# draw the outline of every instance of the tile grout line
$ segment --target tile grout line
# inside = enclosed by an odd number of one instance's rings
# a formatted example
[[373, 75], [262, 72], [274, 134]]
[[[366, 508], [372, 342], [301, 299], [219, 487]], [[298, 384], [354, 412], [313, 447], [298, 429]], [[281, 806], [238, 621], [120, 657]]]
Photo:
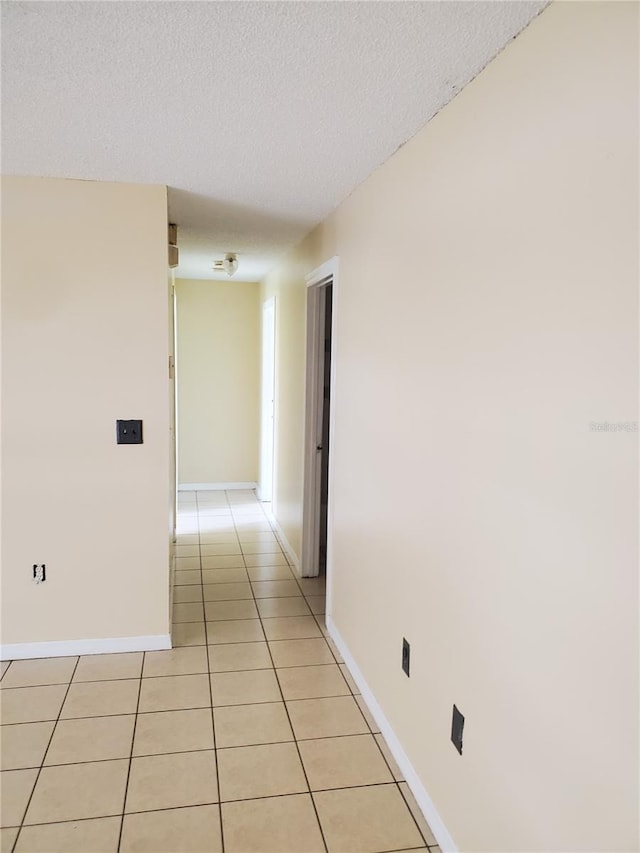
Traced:
[[[202, 545], [200, 537], [200, 517], [198, 513], [198, 530], [200, 561], [200, 569], [202, 596], [202, 607], [204, 623], [205, 642], [205, 646], [207, 662], [207, 679], [209, 688], [209, 692], [212, 730], [214, 749], [214, 758], [216, 773], [217, 800], [221, 845], [221, 849], [223, 853], [225, 848], [222, 812], [220, 776], [218, 765], [218, 756], [214, 710], [213, 703], [213, 689], [211, 681], [211, 675], [207, 624], [206, 613], [204, 598], [204, 583], [202, 563]], [[196, 490], [196, 504], [199, 508], [198, 493]], [[228, 498], [225, 490], [224, 494], [228, 504]]]
[[11, 850], [15, 850], [24, 825], [25, 819], [39, 781], [44, 765], [45, 760], [55, 733], [65, 703], [76, 671], [81, 657], [77, 656], [64, 696], [49, 739], [45, 750], [29, 797], [22, 815], [18, 832]]
[[[309, 797], [312, 804], [326, 853], [329, 850], [318, 812], [302, 757], [297, 737], [290, 716], [289, 711], [278, 676], [277, 671], [269, 643], [267, 641], [267, 648], [272, 664], [274, 674], [283, 705], [294, 740], [293, 740], [306, 783]], [[263, 632], [266, 639], [266, 634], [261, 614], [257, 607], [257, 600], [252, 586], [251, 588], [254, 595], [254, 601]]]
[[[420, 836], [423, 840], [425, 845], [428, 849], [429, 846], [424, 835], [412, 810], [407, 799], [404, 794], [400, 786], [400, 781], [396, 780], [396, 785], [401, 797], [407, 808], [412, 818]], [[393, 774], [395, 779], [395, 776], [391, 769], [392, 776]], [[401, 780], [406, 784], [406, 780]]]
[[120, 829], [118, 837], [117, 851], [120, 851], [125, 815], [125, 811], [132, 764], [135, 739], [140, 702], [143, 673], [144, 673], [145, 657], [146, 653], [143, 651], [140, 673], [137, 702], [132, 735], [130, 753], [124, 792]]
[[[210, 801], [202, 803], [173, 806], [165, 806], [128, 812], [125, 814], [144, 814], [171, 811], [181, 809], [190, 809], [205, 806], [219, 805], [218, 801]], [[119, 818], [123, 816], [116, 813], [97, 816], [79, 817], [69, 819], [48, 821], [40, 823], [29, 824], [27, 828], [34, 826], [44, 826], [99, 820], [106, 818]], [[313, 795], [314, 791], [304, 792], [272, 794], [266, 796], [250, 797], [228, 800], [224, 803], [239, 803], [278, 799], [294, 796], [304, 796], [307, 792]], [[383, 782], [381, 783], [366, 783], [362, 785], [318, 789], [315, 793], [320, 793], [338, 791], [349, 791], [355, 788], [372, 788], [395, 787], [395, 782]], [[16, 828], [8, 826], [4, 829]], [[403, 848], [407, 850], [416, 848]]]

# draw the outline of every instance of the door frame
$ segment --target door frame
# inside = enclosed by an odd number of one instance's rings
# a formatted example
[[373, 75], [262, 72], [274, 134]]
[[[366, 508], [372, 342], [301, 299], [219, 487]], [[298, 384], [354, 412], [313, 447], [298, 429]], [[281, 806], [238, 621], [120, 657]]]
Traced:
[[[258, 495], [259, 499], [264, 502], [272, 502], [274, 489], [273, 482], [275, 467], [275, 391], [276, 373], [275, 369], [276, 337], [276, 301], [275, 296], [271, 296], [262, 303], [262, 346], [261, 365], [262, 369], [261, 382], [260, 449]], [[270, 345], [267, 350], [267, 333]]]
[[336, 374], [336, 348], [337, 292], [339, 259], [336, 255], [306, 276], [307, 296], [306, 359], [305, 422], [303, 508], [302, 552], [301, 571], [302, 577], [314, 577], [319, 575], [319, 561], [321, 458], [316, 449], [322, 438], [325, 304], [322, 291], [327, 285], [332, 284], [331, 361], [330, 381], [331, 401], [329, 416], [329, 445], [326, 572], [327, 596], [327, 616], [330, 612], [333, 554], [333, 476]]

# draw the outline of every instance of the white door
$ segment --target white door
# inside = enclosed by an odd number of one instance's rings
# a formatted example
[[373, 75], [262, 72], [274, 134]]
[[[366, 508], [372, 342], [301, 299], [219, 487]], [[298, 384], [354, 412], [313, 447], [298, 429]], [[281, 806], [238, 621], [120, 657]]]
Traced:
[[259, 499], [264, 502], [271, 502], [273, 495], [274, 432], [275, 374], [275, 298], [271, 297], [263, 305], [262, 332], [262, 374], [261, 397], [261, 443], [259, 489]]

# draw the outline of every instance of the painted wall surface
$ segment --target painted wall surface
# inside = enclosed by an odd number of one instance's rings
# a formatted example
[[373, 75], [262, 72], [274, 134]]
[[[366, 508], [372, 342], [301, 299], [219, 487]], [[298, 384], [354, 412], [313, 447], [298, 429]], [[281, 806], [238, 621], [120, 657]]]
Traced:
[[[333, 619], [459, 849], [470, 851], [617, 851], [638, 849], [638, 433], [595, 429], [593, 424], [627, 422], [632, 430], [638, 409], [638, 5], [615, 3], [554, 3], [421, 132], [363, 184], [263, 284], [263, 298], [276, 293], [280, 307], [277, 494], [273, 505], [292, 544], [300, 545], [305, 273], [337, 254], [341, 269], [333, 307], [336, 313], [333, 462]], [[463, 756], [449, 742], [454, 702], [466, 717]], [[401, 637], [411, 641], [411, 679], [401, 673]]]
[[[55, 179], [6, 177], [2, 178], [2, 640], [3, 644], [161, 635], [169, 632], [168, 588], [169, 398], [168, 393], [166, 187]], [[116, 446], [117, 419], [143, 418], [144, 445]], [[48, 580], [38, 587], [31, 578], [32, 563], [46, 563]]]
[[260, 349], [260, 286], [253, 282], [190, 280], [176, 279], [178, 343], [177, 373], [178, 379], [178, 475], [180, 484], [235, 482], [255, 482], [258, 478]]

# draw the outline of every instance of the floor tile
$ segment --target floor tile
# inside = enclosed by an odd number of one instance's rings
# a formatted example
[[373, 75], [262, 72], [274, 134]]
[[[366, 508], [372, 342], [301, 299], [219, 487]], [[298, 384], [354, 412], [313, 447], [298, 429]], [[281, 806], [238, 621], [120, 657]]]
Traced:
[[0, 690], [0, 721], [4, 724], [52, 720], [57, 719], [61, 707], [67, 690], [67, 685], [53, 685], [53, 686], [7, 689]]
[[207, 543], [201, 545], [201, 555], [204, 557], [217, 556], [236, 556], [242, 554], [239, 544], [237, 542], [215, 543]]
[[173, 647], [205, 645], [206, 641], [205, 627], [204, 622], [200, 623], [181, 623], [172, 626], [172, 630], [171, 634]]
[[15, 853], [89, 853], [117, 853], [121, 822], [120, 817], [106, 817], [84, 820], [23, 827]]
[[284, 565], [278, 566], [252, 566], [247, 568], [247, 572], [251, 581], [265, 581], [288, 580], [293, 580], [294, 576], [291, 567]]
[[62, 719], [99, 716], [130, 714], [136, 714], [140, 682], [139, 678], [126, 680], [115, 680], [99, 682], [73, 682], [70, 687], [60, 715]]
[[174, 624], [189, 622], [200, 622], [204, 620], [204, 611], [203, 604], [199, 602], [193, 603], [174, 603], [173, 607], [172, 620]]
[[258, 703], [283, 701], [275, 674], [272, 670], [255, 670], [248, 672], [237, 672], [215, 673], [210, 676], [211, 680], [214, 707]]
[[326, 595], [320, 595], [316, 596], [314, 595], [312, 596], [306, 596], [306, 600], [314, 614], [325, 614], [326, 610]]
[[255, 604], [253, 600], [241, 600], [237, 601], [221, 601], [205, 602], [206, 621], [211, 621], [240, 619], [241, 620], [257, 618], [258, 614]]
[[218, 802], [218, 797], [215, 750], [202, 750], [198, 751], [139, 757], [132, 760], [125, 811], [130, 812], [198, 805]]
[[175, 567], [178, 572], [184, 570], [198, 570], [201, 568], [199, 556], [193, 556], [191, 557], [176, 557], [175, 563]]
[[204, 570], [202, 574], [202, 581], [204, 585], [205, 597], [205, 601], [207, 598], [207, 586], [219, 583], [245, 583], [249, 580], [247, 572], [245, 568], [235, 568], [233, 569], [216, 569]]
[[297, 597], [279, 598], [264, 598], [255, 600], [261, 618], [271, 618], [297, 616], [310, 615], [310, 610], [306, 602], [302, 596]]
[[81, 657], [74, 675], [73, 682], [139, 678], [142, 671], [143, 653], [139, 652], [125, 653], [85, 656]]
[[202, 505], [198, 504], [198, 516], [200, 520], [210, 517], [224, 518], [228, 519], [232, 518], [232, 513], [228, 505], [218, 504], [204, 504]]
[[2, 678], [6, 672], [10, 664], [10, 661], [3, 661], [1, 662], [0, 663], [0, 678]]
[[284, 703], [280, 702], [214, 708], [214, 718], [216, 745], [220, 748], [292, 741], [293, 735]]
[[324, 636], [332, 652], [337, 663], [340, 664], [345, 663], [337, 647], [333, 641], [329, 636]]
[[252, 599], [253, 595], [251, 587], [248, 582], [241, 582], [239, 583], [216, 583], [207, 585], [205, 589], [205, 601], [214, 601], [233, 600]]
[[309, 739], [369, 733], [368, 727], [357, 705], [351, 696], [344, 697], [312, 699], [288, 701], [287, 705], [295, 735], [297, 739]]
[[82, 719], [60, 720], [57, 724], [44, 761], [45, 766], [97, 761], [108, 759], [128, 758], [130, 754], [135, 720], [135, 714], [121, 716], [95, 717]]
[[355, 695], [355, 699], [370, 729], [372, 733], [376, 734], [380, 733], [380, 729], [361, 695]]
[[395, 784], [317, 792], [313, 796], [329, 851], [348, 851], [355, 853], [396, 849], [400, 850], [423, 845], [423, 841], [410, 813]]
[[139, 713], [162, 711], [211, 707], [209, 678], [206, 674], [170, 676], [143, 679], [140, 695]]
[[0, 849], [1, 853], [10, 853], [13, 849], [20, 827], [4, 827], [0, 829]]
[[205, 805], [185, 808], [125, 815], [123, 825], [120, 853], [186, 853], [221, 853], [222, 849], [219, 810], [217, 806]]
[[350, 695], [351, 692], [336, 663], [327, 665], [283, 668], [276, 670], [282, 691], [285, 700], [304, 699]]
[[272, 668], [272, 663], [267, 642], [255, 643], [223, 644], [209, 646], [209, 666], [210, 672], [222, 672], [244, 670], [259, 670]]
[[297, 794], [272, 798], [226, 803], [222, 804], [222, 815], [226, 853], [322, 853], [325, 849], [311, 797], [307, 794]]
[[259, 554], [245, 554], [244, 557], [245, 563], [247, 567], [259, 567], [282, 566], [287, 566], [288, 564], [285, 555], [280, 551], [275, 553]]
[[227, 643], [260, 641], [264, 639], [264, 634], [261, 623], [259, 619], [253, 619], [249, 620], [240, 620], [207, 622], [207, 639], [209, 644]]
[[40, 767], [52, 734], [55, 723], [51, 721], [3, 726], [0, 736], [0, 770], [10, 770]]
[[48, 767], [42, 768], [25, 820], [25, 824], [34, 824], [73, 820], [122, 814], [129, 763], [128, 759]]
[[175, 648], [170, 650], [147, 652], [145, 658], [143, 676], [148, 677], [203, 673], [208, 671], [206, 648], [198, 646]]
[[235, 527], [232, 519], [225, 516], [220, 518], [210, 517], [203, 517], [199, 523], [199, 530], [201, 534], [216, 532], [235, 533]]
[[339, 668], [352, 693], [355, 695], [359, 695], [360, 693], [359, 689], [347, 667], [346, 664], [339, 664]]
[[203, 599], [203, 594], [201, 586], [197, 585], [182, 585], [178, 586], [174, 586], [173, 593], [173, 600], [174, 604], [179, 603], [184, 603], [201, 602]]
[[237, 534], [241, 544], [252, 542], [273, 543], [279, 544], [277, 537], [272, 532], [260, 531], [244, 531], [240, 530]]
[[194, 523], [191, 519], [182, 521], [179, 518], [176, 523], [176, 535], [189, 534], [198, 534], [198, 527], [197, 522]]
[[404, 777], [401, 771], [392, 755], [386, 742], [381, 734], [377, 733], [374, 736], [379, 748], [391, 770], [395, 781], [400, 782], [404, 781]]
[[238, 544], [238, 538], [235, 532], [226, 533], [228, 532], [211, 531], [213, 532], [202, 532], [200, 536], [200, 545], [218, 544]]
[[69, 683], [79, 658], [75, 657], [61, 657], [59, 658], [49, 658], [14, 661], [0, 683], [0, 689], [35, 686]]
[[246, 542], [242, 544], [242, 551], [245, 555], [256, 554], [282, 554], [282, 550], [275, 539], [271, 541], [262, 541]]
[[225, 556], [208, 556], [202, 558], [202, 568], [210, 570], [215, 569], [244, 568], [245, 564], [242, 555], [238, 554], [239, 555]]
[[192, 570], [188, 571], [176, 571], [174, 575], [174, 586], [189, 585], [200, 585], [202, 582], [202, 575], [200, 570]]
[[415, 820], [424, 839], [429, 847], [433, 850], [437, 845], [437, 841], [432, 831], [420, 809], [407, 783], [401, 781], [398, 786]]
[[192, 750], [205, 750], [214, 748], [211, 711], [207, 709], [189, 710], [171, 711], [142, 714], [138, 716], [133, 747], [133, 755], [137, 756], [176, 752], [184, 752]]
[[176, 533], [176, 545], [199, 545], [199, 537], [197, 533], [192, 534], [188, 533]]
[[321, 637], [322, 635], [315, 620], [310, 616], [305, 616], [301, 617], [287, 617], [267, 619], [264, 624], [264, 630], [268, 640], [300, 639], [307, 638]]
[[316, 578], [300, 578], [299, 581], [300, 586], [304, 594], [309, 596], [320, 595], [324, 595], [326, 591], [326, 581], [324, 577], [318, 577]]
[[200, 553], [200, 548], [198, 542], [191, 544], [176, 544], [174, 549], [176, 558], [191, 557], [199, 557]]
[[6, 770], [0, 773], [0, 789], [2, 793], [0, 800], [0, 825], [5, 826], [15, 826], [21, 823], [39, 771], [35, 769]]
[[316, 639], [285, 640], [271, 641], [269, 645], [274, 663], [277, 668], [293, 666], [302, 666], [320, 664], [331, 664], [335, 662], [329, 647], [323, 638]]
[[308, 790], [301, 762], [295, 744], [291, 743], [228, 748], [217, 750], [221, 801], [246, 799], [304, 792]]
[[385, 761], [372, 735], [361, 735], [301, 741], [299, 745], [303, 763], [311, 789], [318, 790], [389, 783], [394, 781]]
[[270, 525], [267, 521], [254, 521], [236, 520], [236, 527], [240, 538], [243, 533], [250, 532], [256, 532], [271, 533], [272, 529]]

